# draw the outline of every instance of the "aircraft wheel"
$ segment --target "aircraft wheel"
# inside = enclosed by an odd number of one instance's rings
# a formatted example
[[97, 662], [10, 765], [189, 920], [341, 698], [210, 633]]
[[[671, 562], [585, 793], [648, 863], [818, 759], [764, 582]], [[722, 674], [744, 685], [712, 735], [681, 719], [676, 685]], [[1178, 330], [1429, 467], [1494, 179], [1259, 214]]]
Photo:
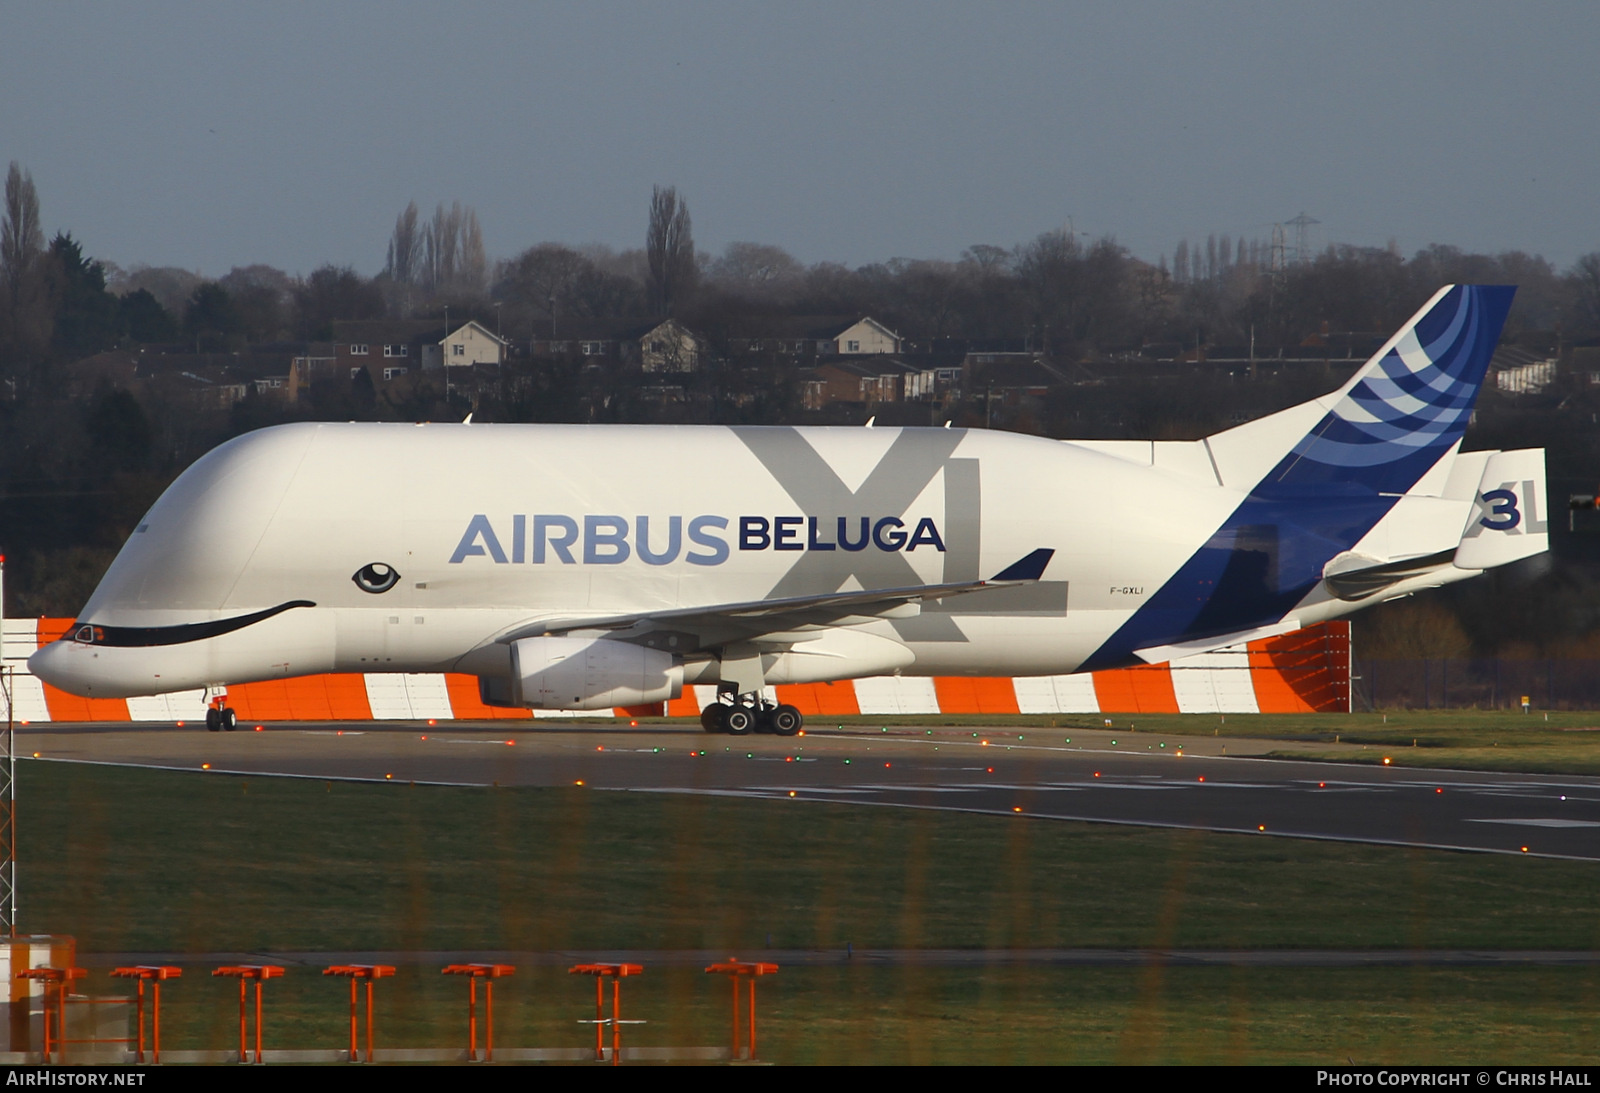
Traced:
[[237, 718], [235, 710], [231, 706], [220, 711], [219, 719], [222, 730], [231, 732], [236, 730], [237, 726]]
[[724, 721], [727, 707], [719, 703], [714, 703], [703, 708], [700, 715], [700, 720], [703, 730], [709, 733], [721, 733], [726, 732]]
[[777, 707], [770, 715], [772, 731], [781, 736], [793, 736], [799, 733], [803, 725], [803, 716], [795, 706], [785, 704]]
[[220, 711], [214, 708], [208, 708], [205, 715], [206, 727], [209, 732], [217, 732], [221, 730], [221, 722]]
[[745, 735], [750, 733], [754, 727], [755, 719], [753, 712], [748, 707], [742, 706], [727, 707], [727, 712], [723, 719], [726, 732], [732, 735]]

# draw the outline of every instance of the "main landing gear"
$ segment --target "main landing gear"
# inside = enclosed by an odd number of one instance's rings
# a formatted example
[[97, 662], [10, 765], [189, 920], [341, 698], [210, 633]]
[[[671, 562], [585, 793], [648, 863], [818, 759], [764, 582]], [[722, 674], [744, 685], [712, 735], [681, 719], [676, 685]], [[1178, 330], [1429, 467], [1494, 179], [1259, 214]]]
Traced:
[[793, 705], [768, 703], [757, 693], [743, 695], [719, 694], [717, 701], [705, 707], [701, 713], [701, 725], [706, 732], [745, 735], [752, 732], [791, 736], [797, 735], [803, 727], [803, 715]]
[[234, 709], [225, 705], [226, 695], [212, 698], [206, 712], [206, 727], [210, 732], [227, 731], [235, 731], [237, 727], [237, 717]]

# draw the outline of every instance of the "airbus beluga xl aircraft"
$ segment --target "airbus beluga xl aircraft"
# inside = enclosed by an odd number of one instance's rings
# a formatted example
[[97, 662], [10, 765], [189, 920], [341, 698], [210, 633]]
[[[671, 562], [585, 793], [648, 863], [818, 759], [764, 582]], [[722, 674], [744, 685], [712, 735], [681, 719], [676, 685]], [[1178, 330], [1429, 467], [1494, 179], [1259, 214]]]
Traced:
[[210, 728], [231, 727], [225, 685], [313, 673], [454, 671], [475, 674], [489, 704], [583, 711], [664, 701], [691, 683], [716, 683], [721, 697], [701, 717], [708, 731], [799, 731], [799, 711], [764, 700], [764, 686], [882, 675], [1041, 675], [1158, 662], [1293, 630], [1547, 550], [1543, 450], [1460, 452], [1460, 443], [1515, 290], [1506, 286], [1445, 287], [1336, 392], [1194, 442], [1064, 442], [992, 431], [948, 429], [308, 423], [265, 429], [226, 442], [182, 473], [136, 528], [72, 628], [29, 660], [38, 677], [77, 695], [112, 698], [206, 688], [214, 697]]

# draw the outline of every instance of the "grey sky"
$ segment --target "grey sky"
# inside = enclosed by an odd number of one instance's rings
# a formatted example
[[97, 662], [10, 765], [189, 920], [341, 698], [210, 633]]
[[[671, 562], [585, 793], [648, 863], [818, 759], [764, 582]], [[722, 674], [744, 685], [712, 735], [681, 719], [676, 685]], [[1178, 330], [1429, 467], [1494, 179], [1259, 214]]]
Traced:
[[70, 229], [92, 254], [123, 264], [181, 265], [213, 276], [258, 261], [305, 273], [326, 261], [377, 272], [395, 216], [405, 204], [457, 200], [476, 206], [492, 256], [508, 256], [539, 240], [641, 245], [651, 184], [676, 184], [691, 206], [699, 248], [715, 252], [734, 239], [778, 243], [805, 261], [871, 262], [897, 256], [953, 258], [974, 242], [1009, 246], [1066, 223], [1095, 236], [1110, 233], [1145, 259], [1212, 232], [1266, 238], [1272, 224], [1304, 210], [1322, 221], [1313, 240], [1383, 245], [1393, 236], [1406, 254], [1429, 242], [1540, 252], [1561, 267], [1600, 245], [1596, 182], [1600, 177], [1600, 6], [1594, 3], [1036, 4], [913, 3], [62, 5], [0, 0], [0, 161], [18, 160], [35, 176], [47, 229]]

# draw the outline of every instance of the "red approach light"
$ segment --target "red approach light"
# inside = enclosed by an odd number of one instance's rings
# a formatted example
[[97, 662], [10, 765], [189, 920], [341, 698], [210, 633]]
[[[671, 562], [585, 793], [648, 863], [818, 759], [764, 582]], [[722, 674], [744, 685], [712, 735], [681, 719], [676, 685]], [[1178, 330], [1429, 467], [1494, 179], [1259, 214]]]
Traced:
[[1204, 782], [1205, 780], [1205, 776], [1201, 775], [1198, 779], [1199, 782]]
[[436, 719], [430, 718], [427, 723], [431, 726], [435, 726], [437, 722], [436, 723]]
[[1325, 782], [1319, 782], [1319, 788], [1323, 788], [1327, 787]]
[[1436, 788], [1436, 794], [1442, 794], [1442, 787], [1438, 788]]
[[884, 767], [888, 769], [891, 765], [891, 763], [887, 762], [885, 762]]
[[638, 727], [638, 724], [637, 720], [630, 720], [630, 727]]
[[993, 767], [989, 767], [985, 769], [988, 773], [992, 773], [994, 772], [994, 768]]
[[1099, 778], [1101, 775], [1099, 771], [1095, 771], [1093, 775], [1095, 778]]
[[504, 743], [508, 746], [514, 746], [516, 742], [515, 740], [506, 740]]

